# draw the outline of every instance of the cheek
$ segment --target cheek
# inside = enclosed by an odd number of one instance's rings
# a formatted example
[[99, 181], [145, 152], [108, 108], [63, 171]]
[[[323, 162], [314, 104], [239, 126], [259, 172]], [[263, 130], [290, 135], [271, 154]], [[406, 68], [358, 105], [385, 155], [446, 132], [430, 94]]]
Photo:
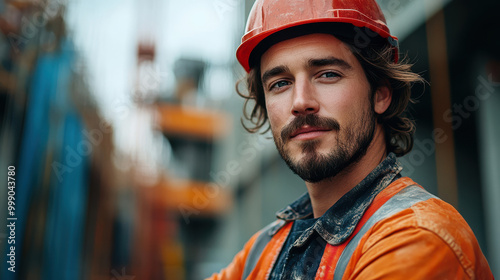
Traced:
[[283, 125], [279, 123], [283, 122], [281, 121], [284, 116], [282, 103], [280, 107], [280, 103], [275, 100], [266, 100], [266, 107], [268, 119], [270, 123], [272, 129], [277, 128], [278, 128]]
[[322, 95], [321, 103], [324, 113], [321, 115], [333, 117], [343, 126], [349, 125], [356, 121], [363, 115], [363, 111], [369, 107], [368, 92], [365, 88], [354, 84], [350, 84], [342, 87], [337, 87], [334, 91], [330, 90], [327, 94]]

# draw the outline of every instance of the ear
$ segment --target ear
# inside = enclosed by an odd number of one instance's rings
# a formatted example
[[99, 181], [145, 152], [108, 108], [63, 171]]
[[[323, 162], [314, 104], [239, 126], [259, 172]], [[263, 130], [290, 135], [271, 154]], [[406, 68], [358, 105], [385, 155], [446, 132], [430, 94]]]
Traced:
[[384, 113], [387, 109], [391, 103], [392, 99], [392, 90], [387, 86], [382, 86], [377, 89], [377, 90], [374, 97], [374, 111], [378, 114], [380, 115]]

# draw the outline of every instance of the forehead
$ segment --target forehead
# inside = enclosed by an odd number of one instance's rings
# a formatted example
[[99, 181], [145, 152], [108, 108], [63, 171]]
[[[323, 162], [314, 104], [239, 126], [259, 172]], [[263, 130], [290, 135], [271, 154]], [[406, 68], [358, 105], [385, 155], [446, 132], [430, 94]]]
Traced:
[[280, 42], [270, 47], [261, 57], [261, 71], [267, 68], [274, 67], [280, 65], [284, 65], [301, 60], [306, 60], [310, 59], [328, 57], [334, 57], [345, 61], [353, 66], [359, 65], [358, 61], [347, 44], [346, 44], [334, 36], [329, 34], [318, 33], [298, 37]]

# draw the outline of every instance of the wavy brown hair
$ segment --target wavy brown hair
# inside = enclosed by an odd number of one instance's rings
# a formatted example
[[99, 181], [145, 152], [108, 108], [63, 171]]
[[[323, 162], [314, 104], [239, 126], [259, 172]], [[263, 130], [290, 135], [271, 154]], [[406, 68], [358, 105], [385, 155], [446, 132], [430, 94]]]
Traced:
[[[372, 45], [361, 48], [357, 48], [354, 40], [337, 36], [337, 38], [343, 41], [347, 45], [363, 67], [366, 76], [370, 84], [373, 95], [380, 86], [388, 86], [392, 93], [392, 101], [388, 108], [384, 113], [377, 115], [377, 121], [383, 125], [385, 132], [387, 150], [394, 153], [398, 156], [402, 156], [409, 152], [413, 146], [413, 136], [415, 129], [414, 122], [406, 116], [405, 111], [411, 101], [411, 88], [414, 83], [419, 82], [424, 82], [423, 78], [419, 75], [411, 70], [411, 66], [406, 58], [395, 64], [393, 59], [394, 53], [393, 48], [386, 44], [380, 45]], [[260, 67], [260, 63], [254, 63], [256, 64], [245, 77], [237, 82], [236, 89], [239, 95], [245, 98], [243, 113], [244, 118], [250, 122], [248, 126], [241, 118], [242, 124], [245, 129], [252, 133], [258, 132], [268, 123], [268, 127], [261, 133], [267, 132], [270, 128], [266, 109], [264, 92], [261, 78]], [[247, 95], [240, 90], [240, 84], [246, 80]]]

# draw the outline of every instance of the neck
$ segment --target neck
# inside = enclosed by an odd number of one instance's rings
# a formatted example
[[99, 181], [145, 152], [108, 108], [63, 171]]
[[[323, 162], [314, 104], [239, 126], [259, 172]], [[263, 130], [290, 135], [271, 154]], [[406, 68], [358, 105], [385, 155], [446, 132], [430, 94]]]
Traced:
[[306, 186], [310, 197], [314, 216], [316, 218], [320, 217], [344, 195], [352, 189], [358, 184], [376, 167], [384, 160], [387, 154], [383, 129], [381, 125], [377, 123], [373, 139], [369, 146], [365, 155], [357, 162], [352, 164], [333, 177], [314, 183], [306, 182]]

